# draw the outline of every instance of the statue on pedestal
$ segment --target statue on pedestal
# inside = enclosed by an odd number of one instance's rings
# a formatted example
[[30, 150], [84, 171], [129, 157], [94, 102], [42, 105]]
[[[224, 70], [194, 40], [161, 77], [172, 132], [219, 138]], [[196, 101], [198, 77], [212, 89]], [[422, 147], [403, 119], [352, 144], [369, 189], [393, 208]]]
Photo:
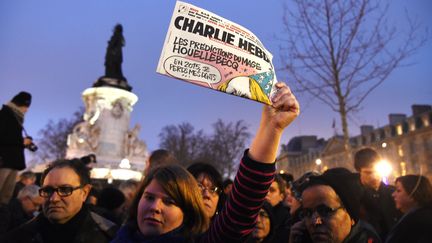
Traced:
[[140, 156], [144, 156], [146, 155], [147, 147], [145, 143], [138, 138], [141, 127], [139, 124], [136, 124], [133, 129], [129, 130], [126, 134], [124, 142], [124, 154], [128, 157]]
[[123, 46], [125, 46], [125, 39], [123, 35], [123, 28], [121, 24], [117, 24], [114, 28], [113, 34], [110, 40], [109, 39], [105, 59], [105, 75], [97, 80], [93, 86], [94, 87], [98, 87], [105, 86], [114, 87], [131, 91], [132, 87], [127, 83], [127, 79], [123, 76], [122, 69], [123, 56], [122, 51]]

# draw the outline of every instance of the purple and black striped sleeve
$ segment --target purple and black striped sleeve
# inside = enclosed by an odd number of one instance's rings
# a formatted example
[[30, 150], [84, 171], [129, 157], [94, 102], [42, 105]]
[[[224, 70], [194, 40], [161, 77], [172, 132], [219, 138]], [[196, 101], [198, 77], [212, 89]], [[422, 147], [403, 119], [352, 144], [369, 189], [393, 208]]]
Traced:
[[213, 221], [209, 229], [202, 237], [199, 242], [226, 242], [239, 241], [243, 239], [253, 231], [258, 213], [264, 201], [269, 188], [274, 179], [275, 167], [274, 163], [270, 164], [262, 163], [252, 160], [248, 155], [248, 150], [246, 150], [242, 159], [233, 184], [233, 188], [229, 197], [222, 211], [216, 217]]

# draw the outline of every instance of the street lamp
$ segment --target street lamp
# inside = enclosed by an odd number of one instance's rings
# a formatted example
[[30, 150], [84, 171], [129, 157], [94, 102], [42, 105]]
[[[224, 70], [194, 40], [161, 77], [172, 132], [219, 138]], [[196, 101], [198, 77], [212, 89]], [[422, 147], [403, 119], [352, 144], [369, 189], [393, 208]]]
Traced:
[[319, 158], [318, 157], [315, 161], [315, 163], [317, 167], [317, 172], [318, 170], [321, 174], [322, 169], [321, 164], [322, 166], [322, 160]]
[[386, 184], [388, 184], [388, 177], [390, 174], [392, 170], [392, 167], [390, 163], [386, 160], [381, 160], [375, 165], [375, 169], [378, 173], [382, 179], [382, 181]]

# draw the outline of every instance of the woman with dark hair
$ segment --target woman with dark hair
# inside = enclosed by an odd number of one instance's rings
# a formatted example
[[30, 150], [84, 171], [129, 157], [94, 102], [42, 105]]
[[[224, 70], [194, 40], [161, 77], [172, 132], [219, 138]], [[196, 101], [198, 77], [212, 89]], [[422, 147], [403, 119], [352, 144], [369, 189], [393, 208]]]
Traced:
[[245, 151], [235, 178], [231, 195], [222, 210], [212, 221], [208, 227], [209, 219], [205, 212], [199, 187], [193, 176], [180, 166], [174, 165], [159, 167], [150, 172], [141, 184], [133, 204], [128, 222], [121, 228], [113, 242], [138, 242], [142, 243], [153, 242], [238, 242], [246, 238], [253, 232], [257, 216], [274, 177], [276, 154], [283, 131], [299, 114], [299, 106], [295, 97], [284, 83], [277, 83], [278, 92], [273, 97], [271, 106], [264, 106], [260, 125], [256, 135], [249, 149]]
[[200, 189], [207, 216], [211, 219], [218, 213], [223, 205], [224, 201], [222, 195], [222, 177], [215, 167], [212, 166], [212, 165], [201, 162], [196, 162], [188, 167], [187, 170], [194, 176], [198, 183], [198, 186]]
[[426, 177], [419, 175], [407, 175], [396, 178], [396, 189], [392, 195], [395, 201], [396, 208], [405, 213], [392, 230], [387, 238], [386, 243], [400, 243], [404, 242], [417, 243], [424, 243], [432, 241], [432, 185]]

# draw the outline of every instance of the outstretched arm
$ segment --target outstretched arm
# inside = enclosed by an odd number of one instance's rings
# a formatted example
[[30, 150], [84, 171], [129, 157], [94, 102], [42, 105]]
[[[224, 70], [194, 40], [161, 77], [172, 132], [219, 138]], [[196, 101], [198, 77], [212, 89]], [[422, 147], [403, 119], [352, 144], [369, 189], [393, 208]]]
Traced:
[[296, 98], [292, 93], [289, 87], [284, 83], [280, 82], [276, 84], [278, 91], [272, 99], [272, 106], [264, 106], [263, 108], [260, 125], [251, 145], [249, 152], [249, 156], [253, 159], [265, 163], [272, 163], [275, 161], [280, 139], [285, 128], [299, 115], [300, 111], [299, 103]]
[[254, 228], [257, 216], [274, 177], [275, 171], [275, 166], [274, 161], [276, 157], [276, 153], [283, 130], [299, 115], [299, 108], [298, 103], [288, 87], [283, 83], [277, 83], [279, 90], [273, 99], [273, 105], [264, 107], [262, 114], [261, 124], [250, 148], [241, 161], [236, 176], [231, 193], [221, 213], [217, 215], [211, 225], [210, 229], [199, 242], [237, 242], [251, 234]]

